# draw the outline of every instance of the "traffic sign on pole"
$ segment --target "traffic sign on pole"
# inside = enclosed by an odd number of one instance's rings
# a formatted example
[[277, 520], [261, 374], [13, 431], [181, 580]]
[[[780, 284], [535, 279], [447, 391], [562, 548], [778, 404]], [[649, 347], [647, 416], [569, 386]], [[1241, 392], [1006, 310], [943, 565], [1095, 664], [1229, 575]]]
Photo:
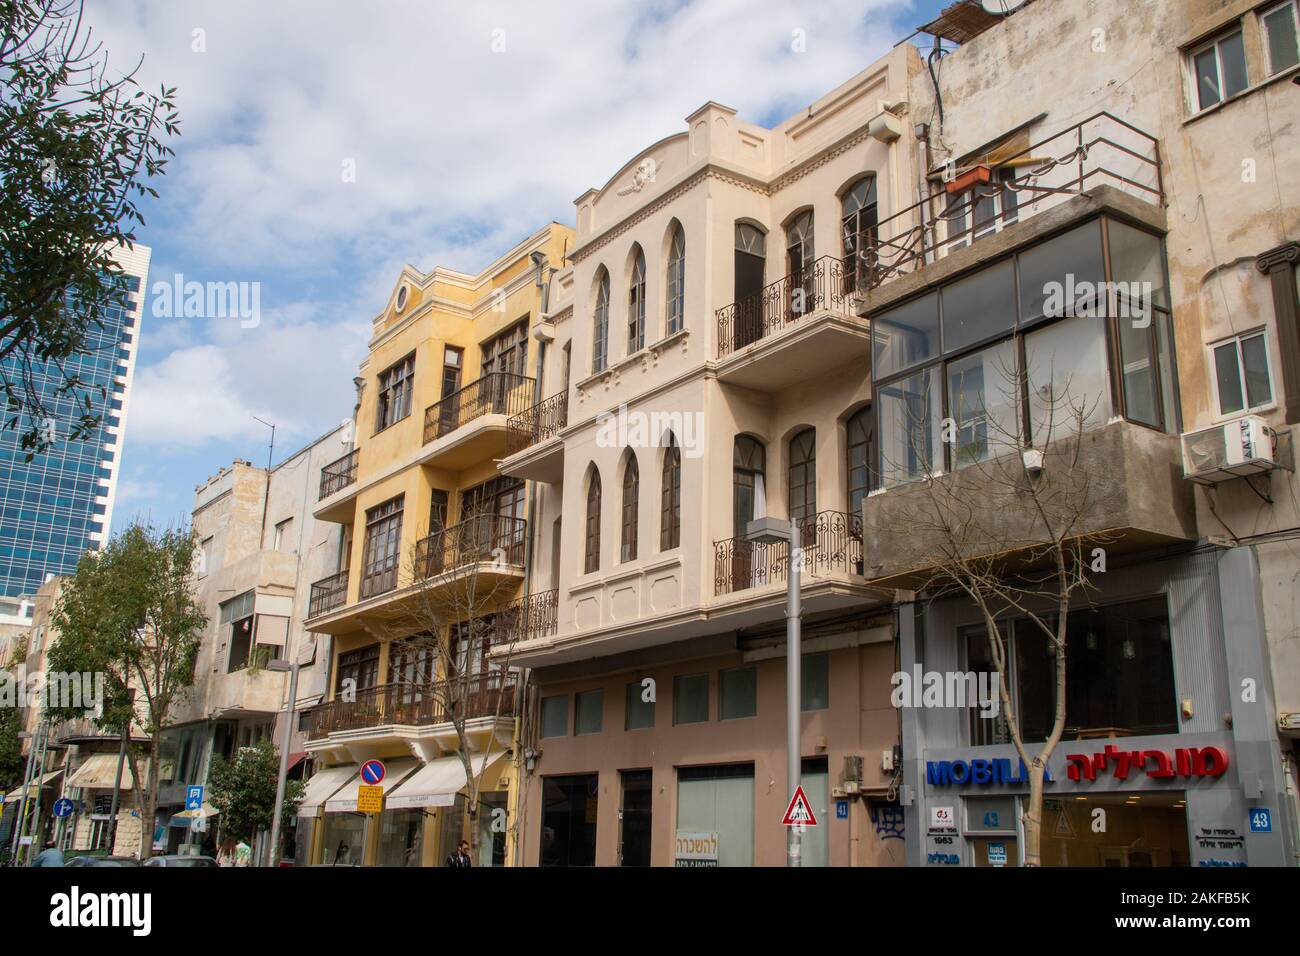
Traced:
[[782, 820], [784, 826], [817, 826], [817, 821], [811, 805], [801, 785], [796, 790]]
[[53, 803], [52, 812], [56, 818], [64, 818], [69, 816], [74, 812], [75, 806], [71, 799], [63, 797]]
[[200, 785], [192, 785], [187, 788], [187, 793], [185, 803], [185, 809], [188, 811], [194, 811], [201, 810], [204, 793], [204, 787]]
[[386, 772], [384, 765], [380, 760], [373, 759], [365, 762], [362, 767], [360, 772], [361, 778], [363, 783], [373, 786], [380, 784], [383, 780]]

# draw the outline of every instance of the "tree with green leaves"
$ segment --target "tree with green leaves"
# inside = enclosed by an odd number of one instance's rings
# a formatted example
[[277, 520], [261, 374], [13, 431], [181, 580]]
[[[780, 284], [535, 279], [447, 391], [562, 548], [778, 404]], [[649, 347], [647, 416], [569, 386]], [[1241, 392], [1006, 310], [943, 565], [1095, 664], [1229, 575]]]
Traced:
[[[212, 805], [220, 811], [220, 824], [222, 836], [251, 843], [256, 834], [271, 829], [274, 815], [280, 760], [278, 749], [268, 738], [253, 746], [239, 748], [232, 759], [214, 758], [209, 776], [209, 785]], [[297, 812], [306, 788], [302, 780], [289, 780], [286, 785], [281, 824], [282, 830], [287, 830]]]
[[[194, 683], [196, 658], [207, 617], [190, 590], [196, 543], [190, 532], [134, 524], [108, 542], [101, 553], [86, 553], [64, 586], [53, 613], [52, 623], [57, 635], [46, 655], [49, 672], [104, 674], [104, 702], [97, 724], [104, 730], [120, 736], [134, 723], [151, 743], [147, 779], [141, 774], [139, 745], [128, 746], [128, 764], [136, 800], [142, 816], [141, 859], [148, 858], [152, 847], [152, 825], [156, 804], [161, 739], [181, 694]], [[52, 710], [52, 717], [70, 719], [84, 714]]]
[[21, 742], [18, 735], [22, 727], [19, 717], [19, 710], [15, 707], [1, 707], [0, 712], [0, 791], [9, 791], [22, 783], [24, 764]]
[[115, 352], [119, 343], [98, 341], [110, 309], [130, 307], [122, 270], [113, 259], [116, 249], [135, 242], [135, 226], [145, 224], [137, 204], [144, 196], [158, 196], [148, 181], [163, 175], [171, 151], [165, 140], [180, 134], [174, 87], [147, 94], [136, 82], [139, 60], [124, 75], [110, 65], [108, 53], [83, 20], [83, 0], [0, 0], [0, 384], [6, 403], [4, 427], [21, 429], [21, 442], [29, 457], [46, 449], [55, 435], [49, 424], [70, 422], [70, 432], [56, 436], [75, 441], [89, 436], [98, 425], [111, 396], [79, 379], [77, 358], [104, 347]]

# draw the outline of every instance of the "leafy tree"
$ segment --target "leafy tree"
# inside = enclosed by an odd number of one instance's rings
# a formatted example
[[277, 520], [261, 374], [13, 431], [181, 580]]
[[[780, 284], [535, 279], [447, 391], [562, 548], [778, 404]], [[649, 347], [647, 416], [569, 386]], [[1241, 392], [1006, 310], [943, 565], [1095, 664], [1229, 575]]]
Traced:
[[[66, 440], [86, 438], [98, 425], [109, 395], [80, 381], [77, 358], [102, 347], [116, 351], [117, 343], [98, 342], [109, 309], [128, 306], [122, 271], [111, 258], [118, 247], [135, 242], [134, 227], [145, 223], [135, 203], [145, 195], [158, 196], [145, 182], [163, 174], [172, 151], [164, 141], [180, 133], [172, 88], [146, 94], [135, 81], [139, 60], [125, 76], [110, 68], [108, 53], [83, 23], [83, 0], [0, 0], [0, 384], [6, 403], [4, 428], [22, 428], [21, 442], [29, 457], [47, 448], [55, 436], [48, 425], [56, 420], [72, 422]], [[47, 372], [55, 384], [42, 390], [40, 381]]]
[[0, 711], [0, 790], [9, 791], [22, 782], [24, 762], [20, 740], [17, 735], [21, 729], [18, 709], [14, 707], [2, 707]]
[[[253, 746], [240, 748], [231, 760], [215, 757], [209, 776], [211, 803], [221, 812], [220, 825], [225, 836], [250, 842], [257, 833], [272, 828], [280, 762], [278, 750], [268, 738]], [[291, 780], [286, 782], [281, 828], [286, 830], [295, 816], [305, 790], [305, 783], [300, 780]]]
[[[196, 657], [207, 616], [194, 599], [189, 586], [196, 544], [189, 532], [134, 524], [109, 541], [101, 553], [87, 553], [67, 582], [53, 612], [52, 625], [58, 636], [47, 653], [50, 672], [103, 672], [105, 701], [97, 725], [119, 736], [134, 723], [150, 741], [151, 753], [158, 756], [161, 738], [181, 693], [194, 682]], [[147, 859], [152, 847], [152, 821], [155, 815], [159, 759], [149, 760], [147, 781], [140, 774], [138, 745], [128, 746], [128, 762], [137, 802], [146, 825], [142, 828], [141, 857]], [[73, 718], [84, 714], [51, 710], [52, 717]]]

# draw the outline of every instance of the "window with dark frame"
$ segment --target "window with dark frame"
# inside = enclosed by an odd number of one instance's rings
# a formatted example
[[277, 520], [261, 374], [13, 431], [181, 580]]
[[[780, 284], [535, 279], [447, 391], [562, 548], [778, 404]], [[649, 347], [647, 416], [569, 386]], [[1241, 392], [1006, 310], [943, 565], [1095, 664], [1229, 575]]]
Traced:
[[631, 355], [645, 346], [645, 325], [646, 267], [644, 254], [638, 245], [635, 250], [629, 289], [628, 334], [627, 354]]
[[629, 451], [626, 458], [622, 488], [620, 561], [625, 563], [636, 559], [638, 546], [639, 473], [636, 456]]
[[[1023, 446], [1046, 444], [1050, 424], [1078, 406], [1087, 429], [1107, 423], [1114, 412], [1133, 422], [1167, 432], [1177, 430], [1176, 387], [1163, 243], [1159, 236], [1101, 216], [873, 316], [875, 485], [888, 487], [956, 468]], [[938, 424], [946, 417], [958, 423], [957, 441], [941, 443]], [[1072, 302], [1064, 302], [1064, 290], [1085, 290]]]
[[674, 228], [670, 244], [666, 280], [666, 335], [671, 335], [682, 330], [684, 326], [685, 274], [685, 248], [684, 231], [678, 223]]
[[410, 415], [412, 406], [415, 354], [414, 352], [379, 374], [376, 421], [376, 434]]
[[625, 729], [630, 730], [654, 728], [655, 720], [655, 703], [654, 699], [646, 700], [645, 688], [640, 680], [631, 682], [626, 685], [626, 706]]
[[849, 267], [846, 276], [846, 289], [869, 287], [877, 265], [878, 207], [875, 175], [868, 175], [854, 183], [841, 199], [841, 232], [844, 261]]
[[604, 371], [607, 366], [608, 356], [608, 334], [610, 285], [608, 272], [602, 268], [598, 283], [593, 319], [592, 374]]
[[757, 669], [752, 666], [724, 669], [719, 672], [719, 720], [729, 720], [753, 717], [757, 715]]
[[789, 449], [788, 482], [790, 519], [803, 523], [816, 516], [816, 429], [808, 428], [790, 438]]
[[1244, 39], [1241, 26], [1238, 24], [1190, 50], [1187, 56], [1187, 65], [1191, 90], [1190, 97], [1193, 111], [1198, 112], [1216, 105], [1246, 90], [1249, 85]]
[[709, 679], [707, 674], [678, 676], [674, 678], [673, 691], [673, 725], [709, 722], [710, 717], [709, 710]]
[[867, 405], [851, 416], [846, 424], [847, 482], [847, 499], [849, 514], [860, 517], [862, 503], [875, 484], [872, 473], [875, 463], [873, 436], [875, 424], [872, 407]]
[[601, 484], [599, 472], [593, 469], [590, 476], [587, 492], [586, 506], [585, 531], [584, 573], [592, 573], [599, 569], [600, 557]]
[[1300, 2], [1296, 0], [1283, 0], [1283, 2], [1262, 11], [1259, 15], [1263, 36], [1263, 43], [1266, 59], [1266, 68], [1269, 76], [1274, 76], [1300, 64]]
[[661, 498], [661, 527], [660, 550], [665, 551], [680, 547], [681, 490], [681, 456], [675, 437], [670, 432], [667, 446], [664, 450]]
[[339, 654], [335, 685], [336, 697], [348, 690], [360, 691], [369, 689], [378, 685], [379, 660], [379, 645], [375, 643], [358, 649]]
[[360, 583], [360, 597], [364, 599], [389, 591], [396, 587], [398, 567], [400, 558], [400, 544], [404, 496], [399, 496], [366, 511], [366, 525], [363, 546], [362, 571], [363, 576]]

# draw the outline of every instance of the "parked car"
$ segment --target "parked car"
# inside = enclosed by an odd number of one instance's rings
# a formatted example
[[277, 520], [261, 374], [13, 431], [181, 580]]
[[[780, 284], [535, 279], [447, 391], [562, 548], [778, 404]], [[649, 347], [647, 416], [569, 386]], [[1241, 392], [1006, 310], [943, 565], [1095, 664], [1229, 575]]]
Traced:
[[131, 857], [119, 856], [77, 856], [68, 858], [65, 862], [65, 867], [140, 867], [139, 861]]
[[217, 867], [217, 862], [214, 858], [207, 856], [184, 855], [164, 855], [150, 857], [144, 865], [148, 867]]

